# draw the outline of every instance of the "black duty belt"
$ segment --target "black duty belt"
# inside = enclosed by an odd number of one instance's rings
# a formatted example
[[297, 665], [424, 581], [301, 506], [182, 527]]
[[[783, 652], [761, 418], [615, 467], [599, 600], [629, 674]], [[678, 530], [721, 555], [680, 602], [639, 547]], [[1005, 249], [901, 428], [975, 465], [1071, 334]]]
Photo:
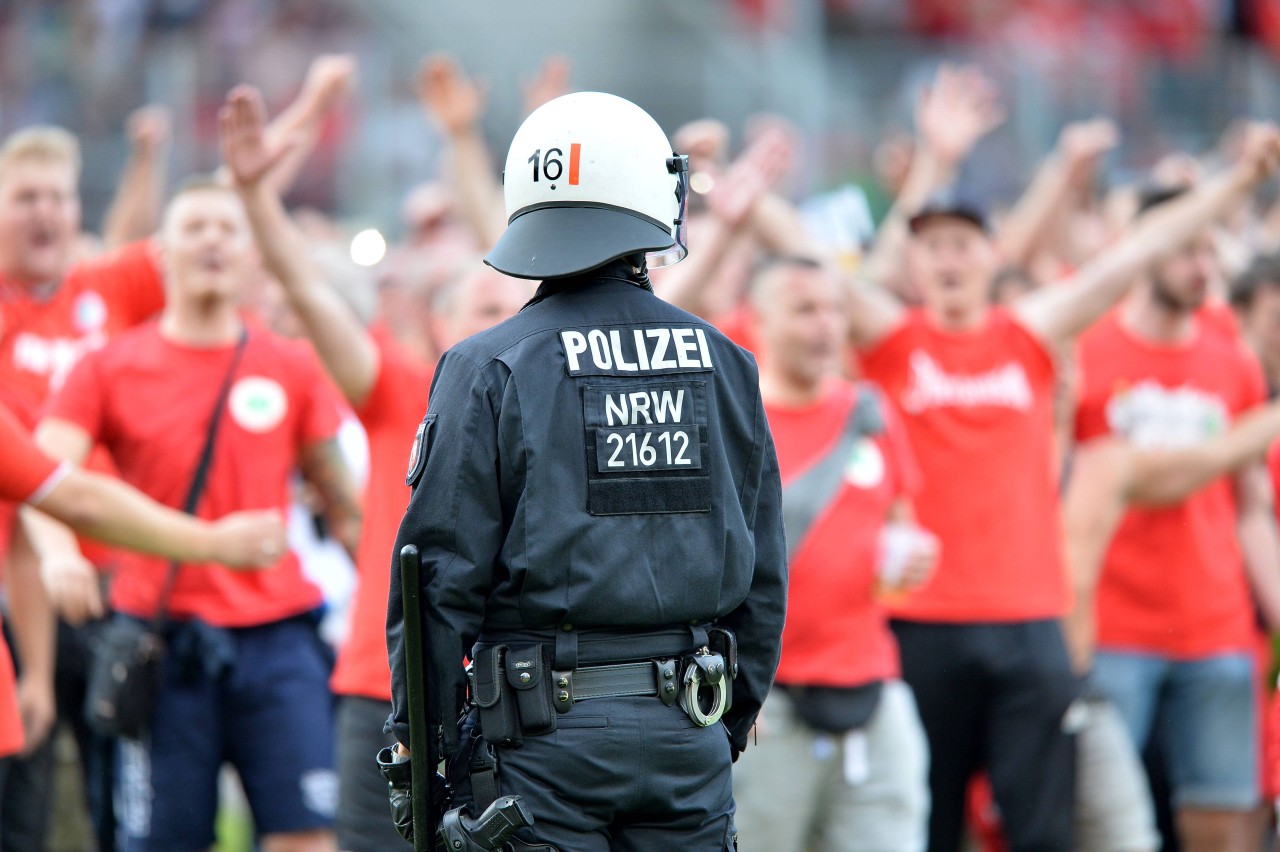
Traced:
[[649, 662], [611, 664], [581, 667], [570, 672], [556, 672], [554, 698], [556, 709], [564, 713], [574, 702], [606, 697], [657, 696], [669, 707], [677, 702], [696, 724], [706, 726], [715, 724], [732, 703], [731, 681], [733, 677], [723, 655], [710, 651], [706, 646], [680, 659], [660, 659]]
[[[520, 715], [524, 732], [554, 729], [553, 720], [543, 720], [533, 699], [540, 683], [548, 686], [551, 704], [557, 714], [566, 713], [575, 702], [603, 698], [656, 696], [668, 706], [678, 703], [698, 725], [713, 725], [732, 704], [732, 682], [737, 672], [736, 640], [728, 629], [699, 625], [653, 629], [637, 633], [624, 630], [580, 630], [567, 623], [556, 630], [488, 630], [481, 634], [471, 654], [478, 664], [471, 680], [474, 703], [491, 718], [485, 725], [486, 735], [502, 741], [495, 731], [513, 731], [513, 720], [499, 712], [504, 681], [516, 692], [524, 708]], [[536, 716], [539, 722], [531, 727], [526, 716]]]
[[[571, 690], [572, 700], [576, 701], [600, 698], [639, 696], [659, 696], [669, 705], [674, 702], [677, 690], [677, 665], [675, 660], [661, 660], [657, 661], [584, 666], [568, 673], [559, 673], [556, 688], [563, 691]], [[660, 691], [659, 682], [664, 685]]]

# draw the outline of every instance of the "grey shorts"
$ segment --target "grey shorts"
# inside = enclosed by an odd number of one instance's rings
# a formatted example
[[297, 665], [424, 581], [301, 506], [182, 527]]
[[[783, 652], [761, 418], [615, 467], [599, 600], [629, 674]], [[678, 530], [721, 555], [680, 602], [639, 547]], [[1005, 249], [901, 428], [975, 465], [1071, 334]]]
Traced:
[[867, 726], [841, 738], [809, 729], [797, 718], [790, 697], [783, 690], [773, 689], [761, 710], [757, 741], [748, 747], [734, 766], [734, 792], [738, 807], [739, 848], [742, 852], [817, 849], [827, 852], [908, 852], [925, 849], [929, 810], [928, 745], [910, 688], [903, 681], [886, 681], [879, 704]]
[[1088, 852], [1148, 852], [1161, 846], [1151, 796], [1142, 764], [1121, 715], [1107, 699], [1091, 698], [1085, 704], [1088, 711], [1084, 724], [1077, 736], [1076, 848]]

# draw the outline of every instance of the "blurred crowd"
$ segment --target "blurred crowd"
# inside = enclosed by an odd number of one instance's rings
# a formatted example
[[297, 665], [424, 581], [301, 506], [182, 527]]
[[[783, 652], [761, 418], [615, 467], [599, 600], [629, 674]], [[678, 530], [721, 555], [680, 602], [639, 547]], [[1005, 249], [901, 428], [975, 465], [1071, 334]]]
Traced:
[[[781, 117], [758, 116], [739, 137], [713, 116], [670, 129], [675, 150], [690, 155], [689, 257], [651, 275], [656, 294], [713, 324], [755, 355], [783, 479], [791, 578], [782, 664], [752, 745], [734, 767], [742, 850], [917, 849], [1270, 850], [1280, 794], [1280, 723], [1271, 635], [1280, 629], [1280, 537], [1276, 536], [1280, 373], [1280, 128], [1243, 120], [1225, 127], [1212, 150], [1171, 152], [1125, 183], [1107, 182], [1103, 162], [1122, 134], [1106, 116], [1066, 124], [1012, 205], [967, 196], [957, 180], [981, 141], [1006, 121], [1007, 99], [975, 66], [941, 64], [916, 94], [911, 131], [879, 140], [876, 191], [893, 201], [878, 223], [858, 190], [811, 200], [786, 194], [805, 140]], [[196, 514], [211, 520], [242, 509], [277, 509], [290, 518], [290, 551], [264, 569], [184, 564], [103, 548], [32, 512], [4, 505], [6, 615], [18, 716], [0, 721], [0, 851], [44, 849], [51, 824], [77, 806], [90, 813], [96, 850], [210, 847], [224, 763], [238, 770], [264, 851], [401, 849], [374, 761], [391, 701], [384, 632], [392, 543], [409, 494], [403, 476], [438, 357], [453, 344], [518, 312], [534, 289], [480, 262], [506, 224], [499, 168], [482, 132], [490, 92], [450, 56], [426, 58], [410, 86], [444, 147], [436, 181], [405, 188], [398, 240], [357, 254], [345, 225], [313, 206], [282, 201], [298, 183], [326, 180], [325, 135], [360, 85], [352, 56], [315, 57], [292, 98], [229, 82], [216, 119], [221, 164], [214, 175], [170, 181], [168, 147], [187, 135], [161, 105], [140, 109], [128, 121], [129, 152], [100, 234], [81, 227], [77, 138], [53, 126], [26, 126], [0, 145], [0, 398], [49, 456], [116, 475], [161, 503], [181, 508], [218, 399], [226, 409]], [[86, 676], [104, 623], [167, 612], [165, 674], [145, 738], [108, 740], [85, 719]], [[53, 800], [51, 734], [59, 724], [75, 731], [84, 803]], [[526, 113], [575, 87], [569, 61], [552, 56], [522, 88]]]

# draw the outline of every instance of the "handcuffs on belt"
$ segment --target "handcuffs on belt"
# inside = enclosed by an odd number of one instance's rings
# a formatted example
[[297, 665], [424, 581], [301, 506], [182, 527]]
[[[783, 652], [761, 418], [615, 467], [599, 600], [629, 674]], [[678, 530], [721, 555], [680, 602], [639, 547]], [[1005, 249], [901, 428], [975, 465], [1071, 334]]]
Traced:
[[683, 682], [677, 698], [680, 706], [695, 724], [704, 727], [713, 725], [720, 720], [723, 714], [732, 704], [732, 679], [735, 673], [729, 672], [723, 654], [713, 652], [705, 645], [684, 658]]

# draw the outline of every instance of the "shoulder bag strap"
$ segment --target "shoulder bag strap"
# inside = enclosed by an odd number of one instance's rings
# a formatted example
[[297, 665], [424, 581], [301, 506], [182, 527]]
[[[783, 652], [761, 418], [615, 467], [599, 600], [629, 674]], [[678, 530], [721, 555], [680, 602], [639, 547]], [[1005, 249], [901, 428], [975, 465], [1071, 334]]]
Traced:
[[[235, 374], [244, 352], [248, 338], [248, 330], [243, 328], [218, 395], [207, 429], [205, 440], [183, 507], [185, 513], [194, 515], [204, 488], [211, 462], [220, 422]], [[170, 562], [162, 589], [157, 609], [151, 623], [153, 632], [162, 633], [167, 624], [169, 604], [181, 564], [176, 560]]]

